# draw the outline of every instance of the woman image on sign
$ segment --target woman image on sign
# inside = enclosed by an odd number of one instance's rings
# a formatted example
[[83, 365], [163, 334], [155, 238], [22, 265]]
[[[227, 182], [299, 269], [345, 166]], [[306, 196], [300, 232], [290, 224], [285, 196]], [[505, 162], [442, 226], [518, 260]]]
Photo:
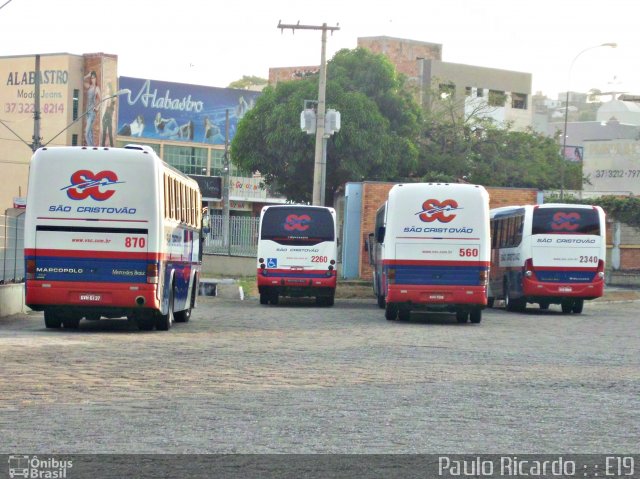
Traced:
[[97, 74], [94, 69], [91, 72], [84, 76], [84, 86], [87, 92], [87, 115], [85, 131], [85, 142], [86, 146], [96, 146], [94, 143], [93, 130], [93, 126], [101, 99], [101, 92], [97, 80]]

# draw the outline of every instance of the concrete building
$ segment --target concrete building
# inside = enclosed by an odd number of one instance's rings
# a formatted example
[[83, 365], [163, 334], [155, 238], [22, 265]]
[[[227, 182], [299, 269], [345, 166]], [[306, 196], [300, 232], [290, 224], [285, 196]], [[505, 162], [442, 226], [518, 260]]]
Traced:
[[[103, 53], [81, 54], [58, 53], [52, 54], [0, 57], [0, 104], [0, 178], [4, 179], [0, 192], [0, 213], [13, 206], [23, 207], [27, 191], [29, 162], [34, 149], [40, 146], [71, 146], [120, 147], [130, 143], [150, 145], [168, 163], [185, 173], [200, 176], [221, 176], [225, 175], [225, 136], [228, 129], [228, 141], [232, 140], [238, 122], [261, 93], [254, 91], [211, 87], [118, 76], [117, 56]], [[261, 179], [238, 170], [231, 161], [229, 165], [231, 215], [256, 217], [264, 204], [285, 202], [284, 198], [278, 197], [262, 185]], [[219, 190], [206, 197], [211, 211], [221, 210]]]

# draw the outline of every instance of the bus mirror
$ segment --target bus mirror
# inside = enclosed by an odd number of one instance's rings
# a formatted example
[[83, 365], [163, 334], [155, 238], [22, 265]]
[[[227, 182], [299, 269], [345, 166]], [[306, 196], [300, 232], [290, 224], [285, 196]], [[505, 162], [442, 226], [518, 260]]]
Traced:
[[377, 228], [376, 233], [376, 240], [378, 243], [382, 243], [384, 242], [385, 232], [385, 227], [383, 226], [381, 226]]

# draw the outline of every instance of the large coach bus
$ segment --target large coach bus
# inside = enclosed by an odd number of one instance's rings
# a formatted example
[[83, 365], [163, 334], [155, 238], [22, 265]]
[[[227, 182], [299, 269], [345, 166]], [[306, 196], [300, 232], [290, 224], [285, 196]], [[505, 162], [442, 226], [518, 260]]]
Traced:
[[173, 321], [187, 322], [196, 303], [201, 263], [201, 196], [197, 182], [163, 162], [150, 147], [132, 145], [123, 148], [67, 147], [41, 148], [34, 153], [30, 166], [25, 224], [26, 305], [35, 310], [43, 311], [46, 328], [77, 328], [82, 317], [90, 320], [124, 317], [137, 321], [140, 330], [169, 330]]
[[257, 254], [257, 283], [261, 304], [278, 304], [279, 296], [302, 297], [315, 297], [317, 305], [333, 306], [337, 280], [336, 262], [337, 258], [336, 216], [334, 208], [303, 205], [278, 205], [265, 207], [261, 210]]
[[368, 247], [373, 271], [374, 293], [381, 308], [385, 308], [385, 316], [387, 320], [408, 319], [412, 310], [422, 309], [455, 312], [458, 322], [480, 323], [483, 309], [487, 304], [487, 288], [490, 249], [489, 226], [489, 201], [487, 191], [480, 185], [419, 183], [394, 185], [389, 192], [387, 201], [377, 210], [375, 230], [369, 237]]
[[605, 215], [601, 207], [596, 206], [572, 204], [544, 204], [502, 207], [491, 210], [492, 256], [489, 295], [489, 305], [493, 306], [494, 300], [504, 300], [506, 310], [523, 311], [528, 303], [538, 303], [541, 309], [547, 309], [550, 304], [560, 304], [563, 313], [582, 313], [584, 301], [603, 296], [606, 250]]

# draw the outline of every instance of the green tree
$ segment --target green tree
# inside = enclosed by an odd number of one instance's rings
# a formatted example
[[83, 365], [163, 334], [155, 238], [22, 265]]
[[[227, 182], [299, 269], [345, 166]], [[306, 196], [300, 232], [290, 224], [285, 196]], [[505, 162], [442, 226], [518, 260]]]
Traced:
[[531, 130], [523, 131], [512, 130], [511, 125], [499, 126], [489, 116], [495, 108], [481, 101], [471, 102], [440, 91], [442, 85], [437, 80], [426, 96], [428, 100], [423, 131], [420, 140], [420, 160], [416, 174], [425, 181], [454, 181], [461, 179], [488, 186], [529, 187], [544, 189], [559, 188], [561, 184], [561, 171], [564, 166], [565, 189], [580, 189], [582, 181], [580, 164], [563, 162], [558, 140], [544, 136]]
[[228, 88], [243, 89], [251, 89], [251, 87], [261, 87], [268, 84], [268, 80], [255, 76], [244, 76], [240, 79], [232, 82], [228, 85]]
[[[376, 180], [392, 180], [413, 174], [417, 165], [418, 152], [416, 144], [420, 123], [420, 109], [405, 86], [405, 78], [397, 74], [394, 67], [385, 56], [360, 48], [353, 50], [341, 50], [328, 62], [326, 95], [327, 107], [341, 111], [341, 130], [328, 139], [327, 146], [326, 187], [325, 196], [327, 204], [332, 204], [335, 190], [347, 181]], [[276, 87], [267, 87], [240, 123], [231, 145], [232, 160], [242, 169], [261, 172], [266, 182], [292, 201], [309, 202], [312, 196], [315, 149], [315, 135], [308, 135], [300, 130], [300, 116], [305, 100], [317, 99], [318, 76], [305, 79], [278, 83]]]

